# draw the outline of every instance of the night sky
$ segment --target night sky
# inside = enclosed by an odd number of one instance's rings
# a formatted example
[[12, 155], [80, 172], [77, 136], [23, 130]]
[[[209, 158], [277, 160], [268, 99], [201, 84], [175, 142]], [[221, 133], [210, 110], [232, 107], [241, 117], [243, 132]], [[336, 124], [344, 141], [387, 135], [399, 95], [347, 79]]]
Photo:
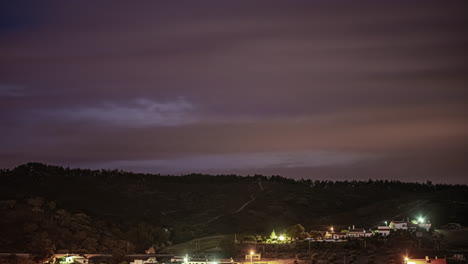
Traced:
[[3, 1], [0, 5], [0, 168], [11, 168], [30, 161], [81, 168], [120, 169], [142, 172], [178, 174], [195, 172], [279, 175], [296, 178], [343, 180], [348, 179], [388, 179], [458, 183], [468, 183], [468, 117], [467, 104], [468, 54], [468, 6], [465, 1], [289, 1], [30, 1]]

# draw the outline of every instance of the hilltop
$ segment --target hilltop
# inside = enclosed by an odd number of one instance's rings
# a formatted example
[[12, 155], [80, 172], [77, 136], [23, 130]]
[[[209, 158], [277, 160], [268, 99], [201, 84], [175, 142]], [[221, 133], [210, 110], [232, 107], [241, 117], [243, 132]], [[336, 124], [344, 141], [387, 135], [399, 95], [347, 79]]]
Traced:
[[[307, 229], [319, 229], [328, 225], [347, 226], [353, 224], [357, 226], [371, 227], [390, 219], [401, 219], [422, 214], [436, 226], [452, 222], [468, 224], [468, 186], [425, 183], [410, 183], [380, 180], [335, 182], [331, 181], [295, 180], [277, 176], [263, 176], [213, 175], [195, 174], [176, 176], [153, 174], [142, 174], [112, 170], [73, 169], [36, 163], [28, 163], [9, 170], [0, 170], [0, 198], [3, 210], [17, 214], [14, 210], [19, 210], [24, 217], [24, 224], [34, 215], [39, 219], [35, 230], [43, 230], [51, 237], [48, 225], [55, 225], [59, 208], [72, 218], [76, 215], [86, 218], [85, 230], [94, 230], [99, 223], [101, 230], [106, 230], [106, 236], [120, 240], [131, 241], [137, 251], [157, 242], [162, 246], [188, 241], [194, 238], [218, 234], [251, 233], [268, 234], [273, 229], [280, 230], [300, 222]], [[25, 250], [27, 245], [12, 243], [5, 238], [0, 241], [0, 247], [11, 249], [19, 248]], [[18, 217], [3, 218], [0, 229], [6, 230]], [[22, 225], [16, 232], [10, 231], [11, 235], [20, 236], [25, 229]], [[82, 240], [72, 243], [75, 248], [83, 248]], [[70, 243], [64, 242], [56, 247], [70, 247]], [[103, 238], [97, 237], [97, 243]], [[39, 211], [42, 217], [37, 217]]]

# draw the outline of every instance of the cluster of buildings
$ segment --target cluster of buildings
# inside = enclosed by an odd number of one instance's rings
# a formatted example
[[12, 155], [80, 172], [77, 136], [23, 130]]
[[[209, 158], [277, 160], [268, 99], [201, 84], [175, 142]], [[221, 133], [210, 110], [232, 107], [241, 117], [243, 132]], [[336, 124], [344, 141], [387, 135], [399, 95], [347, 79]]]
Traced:
[[[228, 259], [218, 259], [212, 258], [214, 259], [189, 257], [188, 255], [184, 256], [175, 256], [170, 259], [170, 262], [174, 264], [235, 264], [238, 262], [235, 262], [232, 258]], [[139, 263], [129, 263], [132, 264], [141, 264]], [[143, 264], [145, 263], [140, 263]]]
[[447, 263], [446, 259], [438, 259], [437, 256], [433, 259], [432, 259], [427, 256], [423, 259], [411, 259], [407, 257], [404, 259], [404, 263], [407, 264], [425, 264], [429, 263], [434, 264], [447, 264]]
[[389, 225], [388, 225], [391, 229], [398, 230], [404, 230], [415, 231], [418, 229], [423, 229], [427, 231], [429, 231], [432, 225], [430, 222], [425, 220], [425, 219], [421, 217], [416, 220], [409, 221], [409, 218], [405, 221], [391, 221]]
[[[202, 258], [190, 257], [187, 255], [183, 256], [173, 256], [170, 260], [170, 264], [241, 264], [241, 262], [236, 262], [232, 259], [214, 259]], [[436, 256], [435, 258], [430, 258], [427, 256], [423, 259], [413, 259], [406, 256], [403, 260], [403, 264], [425, 264], [429, 263], [434, 264], [447, 264], [446, 259], [440, 259]], [[68, 264], [74, 264], [79, 263], [84, 264], [88, 264], [87, 260], [84, 256], [70, 255], [64, 256], [57, 256], [59, 261], [53, 263]], [[245, 255], [245, 260], [242, 264], [266, 264], [269, 262], [261, 262], [261, 254], [255, 253], [253, 251], [249, 254]], [[141, 259], [137, 259], [129, 263], [131, 264], [154, 264], [158, 263], [155, 257], [148, 257]], [[459, 255], [462, 257], [461, 260], [465, 260], [463, 255]]]
[[330, 228], [330, 231], [326, 231], [325, 235], [325, 239], [342, 240], [348, 238], [357, 238], [370, 237], [376, 235], [380, 235], [385, 236], [389, 235], [392, 230], [404, 230], [413, 231], [422, 230], [429, 231], [432, 226], [430, 222], [421, 217], [419, 219], [411, 221], [410, 222], [408, 218], [405, 222], [404, 220], [398, 221], [394, 220], [389, 223], [385, 221], [385, 225], [379, 225], [375, 230], [360, 228], [355, 228], [355, 226], [350, 227], [346, 230], [342, 230], [341, 232], [335, 232], [333, 227]]
[[46, 262], [49, 263], [68, 264], [89, 264], [89, 260], [87, 257], [80, 255], [76, 255], [70, 254], [72, 255], [66, 254], [55, 254], [51, 259]]

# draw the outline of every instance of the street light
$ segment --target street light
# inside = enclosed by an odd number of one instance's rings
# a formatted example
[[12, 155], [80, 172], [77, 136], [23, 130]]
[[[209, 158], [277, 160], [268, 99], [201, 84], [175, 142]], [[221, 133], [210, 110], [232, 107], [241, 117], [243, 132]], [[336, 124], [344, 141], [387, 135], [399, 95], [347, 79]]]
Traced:
[[388, 226], [388, 222], [386, 221], [384, 221], [385, 225]]
[[285, 240], [285, 237], [282, 235], [280, 235], [279, 238], [281, 241]]
[[418, 223], [424, 223], [424, 218], [423, 217], [419, 217], [418, 221], [420, 222]]
[[332, 233], [334, 232], [334, 227], [333, 226], [330, 228]]
[[253, 258], [254, 251], [250, 251], [250, 262], [253, 263], [252, 257]]

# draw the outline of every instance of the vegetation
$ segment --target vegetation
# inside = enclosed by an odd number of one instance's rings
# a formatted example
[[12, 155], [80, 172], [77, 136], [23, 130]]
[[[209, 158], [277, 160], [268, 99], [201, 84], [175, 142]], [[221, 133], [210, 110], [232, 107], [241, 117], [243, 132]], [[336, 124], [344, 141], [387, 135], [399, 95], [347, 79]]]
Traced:
[[[118, 256], [128, 252], [142, 252], [152, 245], [158, 251], [171, 245], [210, 235], [225, 234], [260, 234], [269, 237], [272, 230], [300, 239], [307, 235], [315, 235], [309, 230], [322, 230], [332, 225], [345, 228], [352, 224], [362, 227], [371, 227], [385, 220], [412, 217], [423, 214], [436, 225], [452, 222], [468, 225], [468, 187], [463, 185], [450, 185], [426, 183], [407, 183], [396, 181], [379, 180], [334, 182], [330, 181], [296, 180], [275, 176], [264, 176], [210, 175], [194, 174], [179, 176], [139, 174], [113, 170], [98, 170], [72, 169], [35, 163], [29, 163], [10, 170], [0, 170], [0, 208], [2, 217], [0, 221], [0, 250], [8, 252], [34, 252], [38, 259], [43, 258], [55, 251], [111, 253]], [[229, 242], [222, 242], [221, 248], [228, 248]]]

